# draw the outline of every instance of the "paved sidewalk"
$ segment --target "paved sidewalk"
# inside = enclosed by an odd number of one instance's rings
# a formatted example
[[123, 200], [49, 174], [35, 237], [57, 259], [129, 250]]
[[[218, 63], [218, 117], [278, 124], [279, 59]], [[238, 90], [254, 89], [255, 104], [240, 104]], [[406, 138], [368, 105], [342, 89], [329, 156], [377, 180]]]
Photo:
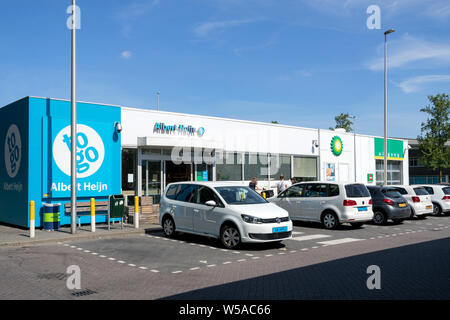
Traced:
[[39, 229], [36, 229], [35, 234], [35, 238], [31, 239], [29, 236], [29, 230], [12, 226], [4, 225], [0, 224], [0, 246], [19, 246], [46, 243], [70, 241], [76, 240], [93, 239], [125, 236], [137, 234], [143, 234], [152, 230], [160, 229], [160, 226], [155, 224], [141, 224], [139, 229], [135, 229], [133, 225], [124, 224], [123, 230], [120, 223], [111, 224], [111, 229], [108, 230], [107, 224], [96, 224], [96, 232], [90, 232], [90, 225], [82, 225], [81, 228], [77, 228], [77, 233], [73, 235], [71, 233], [70, 227], [63, 227], [58, 231], [47, 231]]

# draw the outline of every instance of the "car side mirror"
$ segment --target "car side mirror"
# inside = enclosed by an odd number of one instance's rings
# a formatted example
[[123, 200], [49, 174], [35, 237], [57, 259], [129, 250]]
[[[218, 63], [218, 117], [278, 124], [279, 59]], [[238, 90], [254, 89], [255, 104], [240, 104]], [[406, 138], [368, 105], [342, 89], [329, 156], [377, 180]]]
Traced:
[[217, 205], [217, 203], [213, 200], [209, 200], [205, 202], [205, 205], [213, 207], [216, 207]]

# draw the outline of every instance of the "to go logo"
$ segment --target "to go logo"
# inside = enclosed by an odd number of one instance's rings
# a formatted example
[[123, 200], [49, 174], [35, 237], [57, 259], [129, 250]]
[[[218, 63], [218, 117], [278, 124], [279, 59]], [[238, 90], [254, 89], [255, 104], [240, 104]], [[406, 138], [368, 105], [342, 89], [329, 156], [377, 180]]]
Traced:
[[4, 149], [6, 170], [10, 178], [14, 178], [17, 174], [19, 170], [21, 161], [21, 139], [20, 132], [18, 128], [14, 123], [9, 128], [6, 135], [5, 142], [5, 151]]
[[[77, 177], [82, 178], [88, 177], [94, 174], [101, 166], [103, 162], [105, 153], [104, 144], [98, 133], [89, 126], [78, 124], [77, 127], [77, 152], [76, 156], [77, 168]], [[53, 143], [53, 156], [56, 163], [60, 170], [64, 172], [66, 175], [70, 175], [71, 134], [70, 130], [71, 126], [67, 126], [58, 133]]]

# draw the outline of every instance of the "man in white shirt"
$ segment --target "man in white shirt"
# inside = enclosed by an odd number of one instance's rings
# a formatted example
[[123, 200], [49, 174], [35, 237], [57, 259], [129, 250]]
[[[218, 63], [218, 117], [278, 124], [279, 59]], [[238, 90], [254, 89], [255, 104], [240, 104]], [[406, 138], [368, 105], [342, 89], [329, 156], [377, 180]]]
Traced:
[[278, 194], [284, 191], [288, 187], [287, 183], [284, 179], [284, 175], [280, 175], [280, 182], [277, 183], [277, 190]]

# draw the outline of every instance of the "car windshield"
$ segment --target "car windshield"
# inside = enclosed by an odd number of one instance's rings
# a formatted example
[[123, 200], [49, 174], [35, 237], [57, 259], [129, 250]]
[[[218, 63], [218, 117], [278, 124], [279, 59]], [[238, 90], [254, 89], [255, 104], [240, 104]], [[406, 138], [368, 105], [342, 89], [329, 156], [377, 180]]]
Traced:
[[345, 186], [347, 197], [353, 198], [366, 197], [370, 197], [370, 194], [366, 186], [365, 186], [361, 184], [350, 184]]
[[429, 195], [429, 193], [424, 189], [426, 188], [420, 187], [416, 188], [414, 188], [414, 190], [417, 196], [418, 195]]
[[244, 186], [229, 186], [225, 187], [214, 187], [225, 201], [227, 203], [231, 205], [257, 204], [266, 203], [268, 202], [256, 192], [248, 187]]
[[449, 195], [450, 195], [450, 187], [445, 187], [441, 190], [443, 190], [444, 194]]
[[387, 197], [392, 198], [400, 198], [401, 196], [401, 194], [397, 191], [399, 190], [393, 189], [382, 189], [382, 193]]

